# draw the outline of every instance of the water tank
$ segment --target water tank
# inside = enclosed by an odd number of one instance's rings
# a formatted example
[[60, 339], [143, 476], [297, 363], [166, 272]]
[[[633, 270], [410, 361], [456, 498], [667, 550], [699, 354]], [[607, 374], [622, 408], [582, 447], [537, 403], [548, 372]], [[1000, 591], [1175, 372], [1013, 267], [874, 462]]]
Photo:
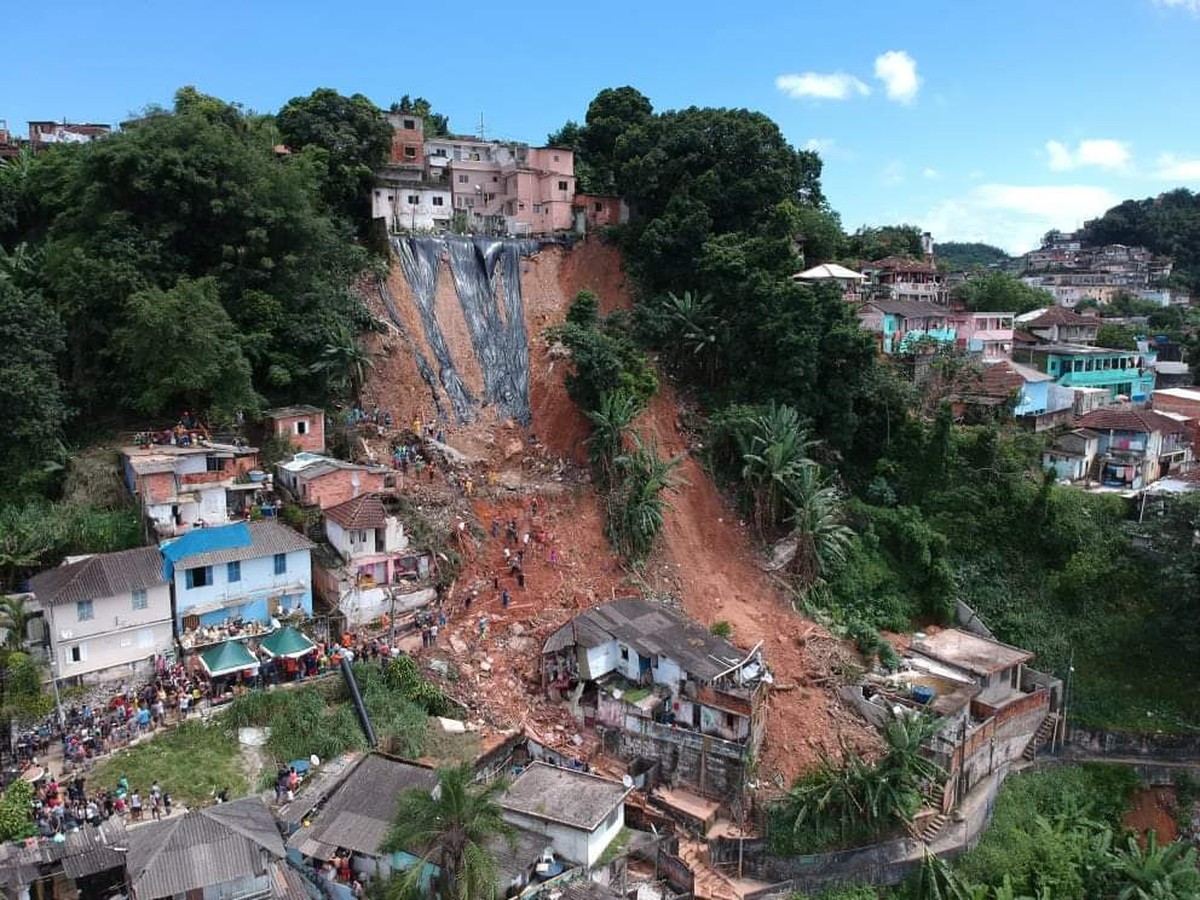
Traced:
[[935, 698], [935, 691], [930, 687], [923, 685], [914, 685], [911, 694], [914, 701], [923, 705], [930, 703]]

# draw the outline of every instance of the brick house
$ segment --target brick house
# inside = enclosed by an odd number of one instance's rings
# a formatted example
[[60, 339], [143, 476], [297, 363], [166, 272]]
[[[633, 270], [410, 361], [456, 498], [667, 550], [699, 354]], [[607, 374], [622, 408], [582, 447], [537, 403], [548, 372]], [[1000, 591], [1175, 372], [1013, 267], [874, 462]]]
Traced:
[[309, 452], [300, 452], [289, 461], [277, 464], [276, 486], [285, 490], [303, 505], [315, 505], [324, 511], [364, 494], [386, 492], [394, 487], [394, 473], [390, 468], [383, 466], [359, 464]]
[[269, 409], [261, 414], [269, 434], [281, 439], [287, 439], [300, 450], [315, 453], [324, 453], [326, 448], [324, 411], [314, 406], [306, 405], [291, 406]]

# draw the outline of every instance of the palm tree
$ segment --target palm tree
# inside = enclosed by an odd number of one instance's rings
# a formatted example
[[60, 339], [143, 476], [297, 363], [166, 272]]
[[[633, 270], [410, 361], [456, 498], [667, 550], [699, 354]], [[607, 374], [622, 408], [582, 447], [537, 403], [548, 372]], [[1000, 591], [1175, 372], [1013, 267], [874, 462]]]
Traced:
[[792, 564], [802, 593], [823, 584], [830, 573], [844, 564], [851, 549], [854, 532], [841, 521], [842, 512], [841, 493], [821, 477], [819, 470], [814, 464], [800, 467], [788, 484], [788, 501], [791, 507], [789, 519], [797, 549]]
[[512, 839], [513, 830], [503, 819], [496, 797], [508, 786], [504, 780], [497, 780], [485, 785], [473, 784], [473, 767], [466, 764], [438, 770], [438, 783], [432, 791], [421, 788], [411, 789], [400, 796], [396, 817], [381, 848], [386, 852], [407, 852], [420, 856], [420, 861], [409, 869], [404, 878], [409, 890], [417, 890], [427, 863], [438, 866], [437, 893], [444, 900], [492, 900], [498, 876], [494, 856], [488, 848], [499, 838]]
[[1117, 868], [1123, 884], [1117, 895], [1118, 900], [1190, 900], [1200, 895], [1200, 873], [1197, 869], [1197, 850], [1182, 843], [1173, 843], [1160, 848], [1155, 832], [1150, 830], [1144, 850], [1133, 836], [1129, 838], [1127, 848], [1117, 852]]
[[344, 325], [338, 327], [316, 361], [310, 367], [311, 373], [324, 375], [328, 389], [335, 394], [349, 394], [357, 402], [361, 397], [361, 393], [374, 362], [372, 354], [364, 348], [352, 331]]
[[662, 311], [670, 325], [674, 346], [667, 352], [677, 368], [696, 367], [704, 383], [712, 383], [719, 355], [717, 338], [719, 322], [711, 310], [711, 295], [698, 295], [686, 290], [681, 296], [669, 292], [660, 301]]
[[617, 457], [614, 463], [623, 476], [620, 487], [609, 498], [608, 528], [610, 540], [618, 550], [631, 559], [641, 559], [648, 554], [664, 523], [664, 512], [668, 505], [662, 496], [662, 492], [677, 490], [682, 482], [672, 474], [682, 460], [682, 455], [664, 461], [658, 456], [656, 444], [652, 441], [646, 444], [635, 434], [633, 438], [634, 450]]
[[795, 409], [786, 405], [777, 405], [773, 402], [759, 415], [754, 417], [749, 434], [740, 436], [745, 443], [742, 453], [742, 478], [752, 491], [756, 526], [761, 537], [781, 519], [784, 511], [784, 501], [792, 484], [804, 471], [817, 465], [807, 456], [816, 443], [808, 439]]
[[0, 571], [5, 573], [2, 584], [13, 590], [18, 586], [21, 573], [31, 571], [41, 566], [52, 549], [60, 543], [63, 529], [62, 519], [36, 504], [27, 504], [23, 506], [12, 505], [0, 512]]
[[622, 388], [613, 392], [601, 394], [598, 409], [584, 411], [593, 426], [593, 432], [586, 441], [591, 464], [601, 488], [611, 484], [614, 476], [616, 459], [625, 452], [625, 432], [643, 408], [631, 392]]
[[25, 638], [28, 623], [33, 616], [33, 611], [27, 608], [27, 598], [23, 596], [7, 596], [0, 599], [0, 628], [8, 629], [4, 645], [10, 650], [20, 650]]

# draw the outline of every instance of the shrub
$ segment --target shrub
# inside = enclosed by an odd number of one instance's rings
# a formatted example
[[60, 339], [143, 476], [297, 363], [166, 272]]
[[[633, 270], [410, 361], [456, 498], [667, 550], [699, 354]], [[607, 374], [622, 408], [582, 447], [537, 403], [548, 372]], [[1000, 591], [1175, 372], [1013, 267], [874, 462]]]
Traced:
[[733, 635], [733, 628], [730, 622], [725, 620], [714, 622], [710, 629], [713, 635], [723, 638], [728, 639]]

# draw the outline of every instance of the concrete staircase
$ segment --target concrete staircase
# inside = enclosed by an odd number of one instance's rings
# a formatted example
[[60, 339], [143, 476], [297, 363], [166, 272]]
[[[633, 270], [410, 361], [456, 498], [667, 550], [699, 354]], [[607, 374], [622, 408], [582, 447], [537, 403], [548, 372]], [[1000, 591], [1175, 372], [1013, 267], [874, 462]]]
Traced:
[[920, 840], [928, 844], [934, 841], [941, 833], [950, 819], [950, 816], [944, 813], [939, 813], [930, 819], [920, 834]]
[[1046, 716], [1040, 724], [1037, 730], [1025, 748], [1022, 754], [1023, 759], [1030, 762], [1034, 761], [1038, 751], [1051, 737], [1059, 721], [1059, 715], [1055, 712]]
[[694, 839], [681, 837], [679, 844], [679, 857], [686, 863], [693, 873], [694, 883], [693, 896], [698, 900], [741, 900], [741, 894], [731, 880], [707, 863], [708, 853], [706, 842]]

